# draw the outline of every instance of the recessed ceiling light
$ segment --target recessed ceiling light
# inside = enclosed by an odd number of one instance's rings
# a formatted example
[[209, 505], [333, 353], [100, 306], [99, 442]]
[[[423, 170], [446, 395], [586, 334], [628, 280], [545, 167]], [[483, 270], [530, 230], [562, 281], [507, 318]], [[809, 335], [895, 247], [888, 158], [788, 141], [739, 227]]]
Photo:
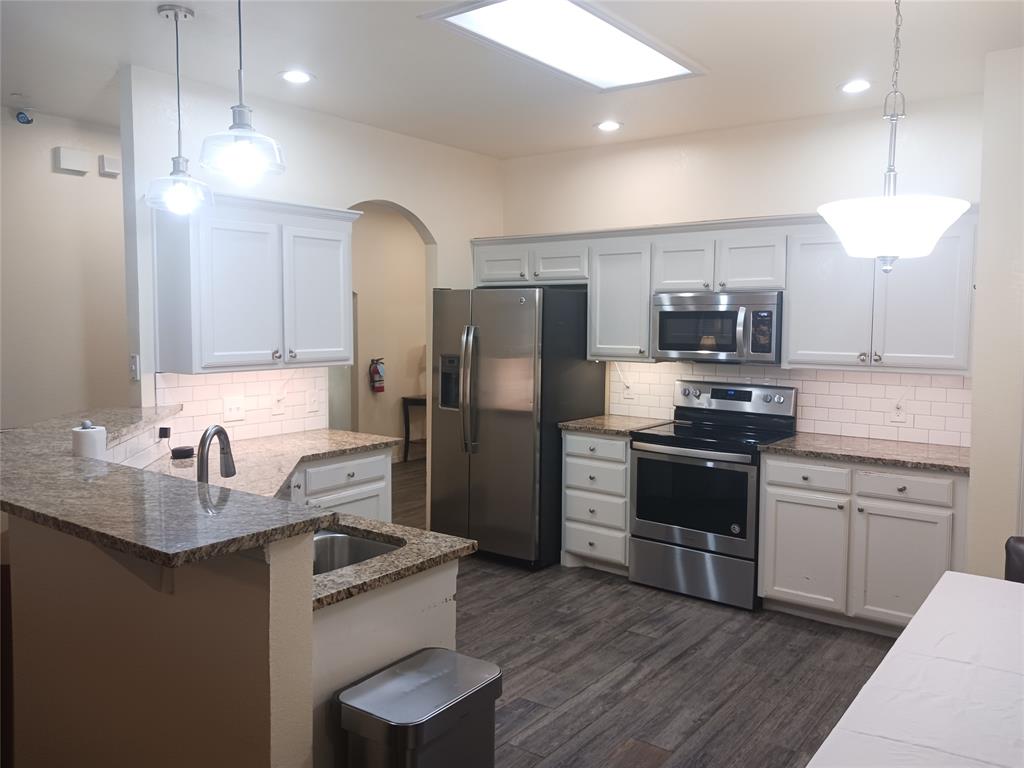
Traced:
[[580, 5], [570, 0], [500, 0], [467, 9], [462, 5], [434, 16], [481, 37], [602, 89], [608, 89], [690, 75], [693, 71]]
[[871, 86], [870, 82], [864, 79], [857, 78], [849, 81], [842, 85], [841, 89], [844, 93], [851, 94], [856, 94], [861, 93], [869, 89]]
[[286, 81], [293, 84], [305, 84], [311, 81], [312, 77], [309, 73], [302, 70], [292, 69], [281, 73], [281, 77]]
[[595, 126], [597, 129], [603, 132], [614, 132], [619, 130], [622, 126], [622, 124], [614, 120], [604, 120]]

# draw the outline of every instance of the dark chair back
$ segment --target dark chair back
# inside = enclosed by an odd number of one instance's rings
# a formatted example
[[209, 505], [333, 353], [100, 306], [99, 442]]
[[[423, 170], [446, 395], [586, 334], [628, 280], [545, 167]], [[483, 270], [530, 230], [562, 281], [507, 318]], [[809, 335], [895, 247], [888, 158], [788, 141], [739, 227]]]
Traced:
[[1006, 556], [1005, 559], [1005, 580], [1024, 583], [1024, 536], [1013, 536], [1007, 539], [1005, 547]]

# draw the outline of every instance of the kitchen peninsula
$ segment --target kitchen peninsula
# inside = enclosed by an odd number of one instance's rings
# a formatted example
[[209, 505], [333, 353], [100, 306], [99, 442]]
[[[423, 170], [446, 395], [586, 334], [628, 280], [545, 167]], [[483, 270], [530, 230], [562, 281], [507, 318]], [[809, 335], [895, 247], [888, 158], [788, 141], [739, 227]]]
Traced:
[[[330, 692], [421, 647], [455, 645], [454, 593], [458, 559], [476, 549], [473, 541], [402, 527], [289, 500], [282, 489], [308, 465], [336, 456], [390, 449], [396, 439], [328, 431], [297, 436], [290, 450], [278, 442], [240, 441], [236, 444], [238, 473], [228, 488], [194, 482], [194, 470], [156, 463], [153, 472], [70, 455], [70, 429], [77, 419], [67, 418], [2, 433], [1, 509], [9, 515], [17, 759], [23, 765], [231, 765], [304, 766], [333, 764], [325, 719]], [[313, 532], [327, 528], [396, 547], [386, 554], [313, 577]], [[108, 426], [108, 447], [152, 429], [167, 416], [166, 409], [109, 409], [89, 415]], [[279, 476], [254, 459], [259, 454], [272, 455]], [[60, 679], [59, 691], [45, 683]]]

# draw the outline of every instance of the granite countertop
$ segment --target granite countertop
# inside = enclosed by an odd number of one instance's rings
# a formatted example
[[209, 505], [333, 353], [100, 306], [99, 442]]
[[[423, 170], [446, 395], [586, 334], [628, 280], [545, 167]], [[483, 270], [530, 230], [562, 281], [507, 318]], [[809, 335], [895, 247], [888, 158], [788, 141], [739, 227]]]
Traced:
[[628, 436], [629, 432], [669, 423], [669, 419], [656, 419], [615, 415], [603, 415], [559, 423], [559, 427], [563, 430], [622, 436]]
[[970, 471], [970, 452], [968, 448], [876, 439], [847, 437], [808, 433], [798, 433], [792, 437], [773, 443], [760, 446], [760, 452], [766, 453], [831, 460], [869, 463], [911, 469], [949, 472], [968, 475]]
[[[73, 416], [0, 432], [0, 510], [102, 546], [171, 568], [265, 545], [274, 541], [327, 528], [400, 544], [399, 549], [365, 562], [314, 577], [314, 608], [323, 607], [474, 552], [475, 541], [335, 513], [274, 497], [299, 462], [388, 448], [401, 442], [396, 438], [326, 430], [238, 442], [233, 446], [241, 479], [234, 488], [196, 483], [193, 467], [164, 467], [168, 472], [141, 470], [108, 462], [72, 457], [69, 431], [82, 417]], [[123, 440], [174, 414], [176, 406], [169, 412], [159, 408], [102, 409], [86, 415], [108, 427], [108, 445]], [[271, 476], [275, 466], [281, 473]]]
[[[238, 473], [233, 478], [218, 477], [216, 458], [211, 458], [210, 476], [213, 484], [265, 496], [275, 497], [288, 501], [291, 497], [289, 479], [300, 462], [340, 457], [391, 448], [402, 443], [400, 438], [327, 429], [232, 441], [232, 451]], [[195, 478], [195, 458], [174, 460], [167, 454], [146, 467], [147, 470], [183, 478]]]

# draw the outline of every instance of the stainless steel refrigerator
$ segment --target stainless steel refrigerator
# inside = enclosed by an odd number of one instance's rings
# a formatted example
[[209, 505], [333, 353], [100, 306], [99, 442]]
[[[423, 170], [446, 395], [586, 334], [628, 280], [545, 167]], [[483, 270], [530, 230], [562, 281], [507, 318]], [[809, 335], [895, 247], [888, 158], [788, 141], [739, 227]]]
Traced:
[[605, 365], [586, 360], [587, 294], [583, 285], [536, 288], [484, 288], [472, 290], [434, 290], [433, 369], [431, 444], [431, 530], [477, 539], [480, 550], [542, 566], [559, 561], [561, 545], [561, 438], [558, 422], [604, 413]]

